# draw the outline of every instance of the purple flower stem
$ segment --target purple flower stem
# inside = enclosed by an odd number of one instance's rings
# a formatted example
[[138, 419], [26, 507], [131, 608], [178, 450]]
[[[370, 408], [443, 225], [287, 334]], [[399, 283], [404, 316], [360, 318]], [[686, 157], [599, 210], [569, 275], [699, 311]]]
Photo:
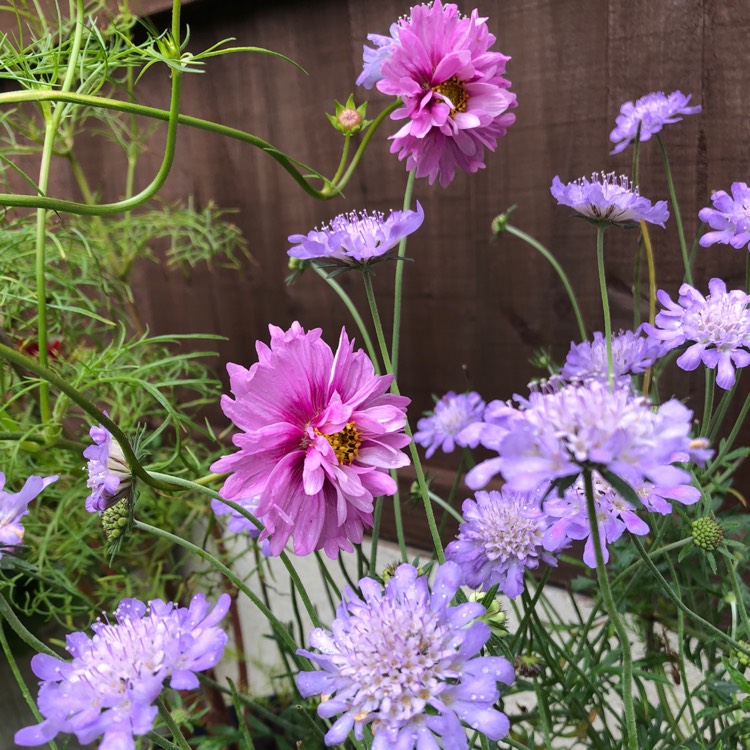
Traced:
[[178, 725], [174, 720], [162, 694], [158, 697], [159, 712], [167, 727], [172, 735], [172, 739], [181, 750], [191, 750], [190, 746], [187, 741]]
[[619, 615], [610, 587], [603, 556], [596, 510], [592, 473], [590, 469], [585, 469], [583, 473], [587, 507], [587, 511], [596, 560], [597, 577], [603, 602], [618, 638], [622, 653], [622, 674], [621, 678], [622, 694], [625, 716], [626, 730], [625, 737], [627, 750], [638, 750], [638, 740], [632, 692], [633, 679], [632, 674], [632, 657], [629, 636]]
[[611, 391], [614, 387], [612, 343], [612, 337], [611, 320], [604, 266], [604, 245], [603, 240], [604, 228], [601, 224], [597, 224], [597, 262], [603, 311], [607, 356], [607, 361], [608, 383]]
[[685, 272], [684, 280], [692, 286], [692, 276], [690, 260], [689, 260], [681, 216], [672, 178], [670, 166], [666, 149], [659, 134], [655, 135], [663, 158], [670, 199], [677, 227]]

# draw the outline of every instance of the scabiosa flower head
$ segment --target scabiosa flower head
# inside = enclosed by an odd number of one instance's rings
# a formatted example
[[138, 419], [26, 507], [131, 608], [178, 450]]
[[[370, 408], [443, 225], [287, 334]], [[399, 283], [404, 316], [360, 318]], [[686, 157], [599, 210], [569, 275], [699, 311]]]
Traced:
[[586, 467], [603, 467], [633, 483], [644, 479], [665, 486], [690, 482], [690, 474], [672, 465], [678, 452], [689, 450], [692, 412], [674, 398], [655, 409], [646, 397], [636, 395], [626, 386], [616, 386], [612, 391], [604, 381], [592, 380], [565, 384], [554, 380], [536, 385], [527, 399], [516, 395], [516, 408], [509, 408], [503, 418], [506, 431], [497, 448], [500, 457], [478, 464], [467, 474], [466, 484], [473, 489], [481, 489], [497, 472], [502, 472], [509, 489], [528, 491], [560, 478], [577, 476]]
[[475, 589], [481, 588], [486, 591], [496, 584], [510, 598], [516, 598], [524, 589], [523, 578], [525, 570], [538, 568], [540, 559], [554, 567], [557, 560], [542, 547], [542, 541], [550, 522], [540, 506], [539, 496], [531, 493], [518, 493], [504, 488], [500, 491], [477, 492], [474, 499], [465, 499], [462, 510], [465, 521], [460, 525], [457, 537], [445, 549], [446, 559], [455, 562], [461, 568], [463, 584]]
[[509, 81], [502, 77], [508, 57], [489, 49], [496, 40], [476, 10], [468, 17], [461, 16], [455, 3], [436, 2], [413, 6], [409, 18], [398, 21], [395, 37], [381, 65], [381, 80], [377, 81], [377, 88], [384, 93], [400, 97], [404, 105], [391, 114], [391, 119], [407, 121], [392, 138], [391, 152], [406, 160], [407, 169], [416, 171], [416, 177], [428, 177], [431, 185], [438, 179], [444, 188], [453, 180], [456, 168], [472, 173], [484, 167], [484, 149], [494, 150], [499, 137], [503, 136], [516, 117], [507, 110], [516, 106], [516, 96], [508, 91]]
[[662, 92], [650, 93], [635, 101], [628, 101], [623, 104], [616, 119], [616, 126], [610, 134], [610, 141], [616, 145], [610, 153], [615, 154], [622, 151], [639, 136], [639, 141], [647, 141], [655, 134], [661, 131], [664, 125], [679, 122], [684, 115], [696, 114], [702, 110], [700, 105], [688, 106], [692, 94], [684, 95], [679, 90], [667, 95]]
[[38, 476], [30, 476], [20, 491], [14, 494], [3, 490], [5, 483], [5, 475], [0, 471], [0, 558], [2, 558], [3, 552], [22, 543], [24, 536], [24, 528], [21, 522], [21, 518], [28, 514], [28, 504], [41, 493], [44, 488], [58, 479], [57, 475], [43, 478]]
[[700, 210], [699, 219], [709, 225], [712, 230], [702, 235], [699, 242], [702, 247], [708, 247], [717, 243], [730, 245], [736, 249], [740, 249], [747, 246], [750, 250], [750, 187], [744, 182], [734, 182], [731, 187], [731, 196], [723, 190], [713, 192], [711, 198], [713, 208], [707, 207]]
[[45, 654], [36, 654], [31, 663], [34, 673], [42, 680], [38, 700], [39, 709], [44, 719], [41, 724], [24, 728], [16, 733], [15, 742], [22, 747], [45, 744], [59, 733], [73, 733], [83, 745], [101, 737], [100, 750], [135, 750], [134, 737], [146, 734], [152, 729], [157, 710], [153, 704], [161, 692], [166, 678], [173, 689], [188, 690], [197, 688], [199, 684], [195, 673], [215, 666], [221, 658], [228, 636], [217, 624], [228, 611], [231, 599], [228, 594], [222, 594], [212, 612], [204, 596], [200, 594], [192, 599], [189, 607], [178, 607], [157, 599], [145, 604], [136, 599], [124, 599], [114, 613], [115, 622], [98, 620], [92, 627], [93, 638], [82, 631], [68, 635], [66, 648], [74, 660], [66, 662]]
[[305, 235], [294, 234], [287, 238], [294, 245], [287, 253], [292, 257], [303, 260], [311, 260], [330, 261], [337, 265], [350, 266], [359, 266], [371, 264], [380, 260], [405, 237], [417, 230], [423, 222], [424, 214], [421, 204], [417, 201], [417, 211], [392, 211], [387, 218], [381, 213], [364, 211], [338, 215], [328, 224]]
[[650, 200], [641, 196], [637, 186], [632, 185], [629, 179], [623, 175], [618, 177], [614, 172], [608, 173], [592, 173], [590, 180], [584, 177], [565, 184], [556, 175], [551, 186], [551, 193], [560, 205], [569, 206], [584, 218], [596, 224], [614, 224], [620, 226], [630, 226], [643, 220], [663, 227], [669, 215], [666, 201], [658, 201], [653, 206]]
[[306, 332], [296, 321], [287, 332], [270, 325], [271, 345], [256, 344], [259, 361], [249, 369], [229, 363], [230, 386], [235, 398], [222, 396], [222, 411], [243, 431], [232, 439], [240, 451], [215, 461], [210, 470], [230, 474], [221, 491], [222, 497], [237, 501], [258, 496], [257, 515], [266, 527], [258, 539], [270, 538], [270, 553], [278, 556], [291, 536], [295, 554], [303, 555], [322, 548], [333, 559], [341, 548], [352, 552], [351, 542], [361, 542], [364, 528], [372, 527], [373, 496], [395, 494], [396, 484], [387, 471], [410, 463], [400, 449], [410, 442], [403, 432], [408, 398], [387, 393], [393, 376], [376, 376], [367, 354], [354, 348], [343, 328], [335, 355], [321, 337], [320, 328]]
[[512, 684], [514, 677], [512, 666], [505, 658], [476, 656], [490, 637], [490, 626], [478, 620], [486, 611], [477, 601], [450, 607], [450, 602], [460, 585], [460, 569], [450, 561], [438, 568], [432, 590], [413, 565], [399, 565], [383, 591], [379, 582], [365, 577], [357, 583], [363, 598], [347, 588], [331, 632], [318, 628], [312, 631], [309, 643], [321, 653], [298, 650], [318, 665], [322, 671], [300, 673], [296, 679], [302, 696], [325, 695], [317, 714], [326, 719], [342, 713], [325, 736], [326, 745], [342, 744], [351, 730], [361, 741], [364, 726], [370, 724], [374, 737], [372, 750], [407, 750], [443, 747], [453, 750], [467, 750], [468, 746], [463, 722], [496, 741], [508, 734], [508, 718], [492, 707], [500, 696], [497, 683]]
[[84, 449], [83, 456], [88, 459], [87, 469], [88, 473], [87, 485], [92, 492], [86, 500], [86, 510], [90, 512], [103, 512], [126, 494], [130, 489], [132, 482], [131, 471], [118, 442], [104, 426], [100, 425], [90, 428], [90, 435], [95, 444]]
[[430, 458], [438, 448], [447, 453], [453, 452], [456, 445], [463, 446], [468, 444], [458, 437], [462, 430], [471, 424], [481, 421], [485, 403], [477, 392], [462, 393], [458, 395], [451, 391], [443, 396], [436, 404], [434, 411], [418, 421], [417, 426], [417, 431], [414, 435], [415, 442], [426, 448], [426, 458]]
[[[613, 375], [619, 382], [628, 383], [631, 375], [643, 372], [661, 356], [663, 349], [659, 341], [640, 335], [640, 328], [635, 333], [631, 331], [621, 331], [612, 337]], [[602, 332], [597, 331], [593, 335], [593, 341], [585, 341], [579, 344], [571, 343], [571, 347], [560, 373], [565, 380], [592, 378], [603, 380], [608, 379], [608, 369], [606, 340]]]
[[367, 39], [373, 43], [373, 47], [363, 45], [363, 69], [356, 81], [356, 85], [370, 89], [382, 79], [382, 63], [388, 59], [392, 49], [392, 45], [397, 42], [397, 34], [398, 24], [394, 23], [390, 25], [389, 36], [377, 34], [368, 34]]
[[726, 283], [717, 277], [709, 281], [709, 296], [705, 297], [693, 287], [685, 283], [680, 287], [678, 302], [674, 303], [664, 290], [658, 290], [657, 297], [664, 309], [657, 314], [654, 326], [643, 324], [648, 335], [663, 343], [667, 352], [689, 342], [690, 345], [677, 360], [678, 366], [687, 371], [695, 370], [701, 362], [710, 369], [717, 369], [716, 382], [722, 389], [729, 389], [735, 384], [735, 367], [742, 368], [750, 364], [750, 296], [740, 290], [727, 291]]

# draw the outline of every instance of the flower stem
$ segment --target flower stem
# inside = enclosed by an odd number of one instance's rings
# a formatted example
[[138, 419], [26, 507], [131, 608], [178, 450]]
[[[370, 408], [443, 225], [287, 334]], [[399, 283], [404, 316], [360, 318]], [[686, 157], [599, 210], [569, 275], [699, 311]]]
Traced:
[[714, 401], [715, 370], [707, 368], [705, 368], [705, 383], [704, 406], [702, 421], [702, 427], [699, 433], [705, 434], [711, 421]]
[[715, 467], [719, 466], [721, 461], [730, 450], [736, 439], [750, 409], [750, 394], [748, 394], [735, 423], [729, 435], [723, 443], [719, 452], [707, 469], [705, 474], [710, 475]]
[[667, 152], [660, 135], [656, 134], [656, 139], [662, 155], [670, 198], [676, 223], [685, 272], [684, 279], [688, 284], [693, 285], [690, 260], [688, 253], [680, 211], [676, 196]]
[[612, 334], [611, 321], [604, 265], [604, 244], [603, 240], [604, 228], [602, 225], [597, 225], [597, 263], [604, 320], [607, 357], [608, 384], [611, 390], [614, 384], [612, 344]]
[[344, 135], [344, 143], [340, 160], [337, 170], [334, 176], [330, 181], [335, 184], [340, 179], [345, 167], [348, 156], [351, 138], [351, 134], [348, 133]]
[[173, 718], [162, 694], [158, 699], [159, 712], [171, 734], [173, 739], [178, 747], [182, 750], [191, 750], [190, 746], [187, 741], [178, 725]]
[[[404, 262], [407, 240], [406, 235], [400, 241], [398, 246], [394, 285], [394, 297], [393, 324], [391, 344], [391, 352], [392, 372], [395, 378], [397, 373], [399, 354], [400, 333], [402, 302]], [[410, 209], [412, 195], [415, 178], [415, 171], [411, 170], [408, 175], [404, 196], [403, 209], [405, 211]]]
[[4, 596], [0, 593], [0, 622], [4, 619], [15, 633], [19, 637], [29, 646], [36, 651], [59, 659], [57, 654], [45, 644], [34, 636], [21, 622]]
[[[424, 507], [436, 556], [440, 564], [444, 562], [445, 558], [442, 544], [423, 471], [411, 428], [407, 417], [404, 428], [405, 432], [410, 439], [409, 448], [416, 475], [417, 482]], [[385, 341], [383, 330], [372, 285], [371, 277], [368, 273], [364, 273], [363, 278], [368, 301], [386, 372], [393, 375], [393, 372], [387, 345]], [[395, 377], [390, 388], [395, 395], [401, 395]], [[398, 540], [402, 550], [402, 556], [405, 552], [405, 548], [402, 544], [403, 536], [402, 530]]]
[[597, 579], [604, 604], [618, 638], [622, 654], [622, 695], [624, 707], [626, 728], [626, 734], [625, 738], [628, 750], [638, 750], [638, 740], [632, 691], [632, 657], [629, 637], [620, 616], [610, 588], [608, 577], [603, 557], [594, 493], [592, 474], [591, 469], [585, 469], [584, 474], [584, 480], [588, 515], [596, 560]]
[[560, 279], [568, 295], [577, 323], [581, 340], [584, 341], [588, 338], [582, 315], [574, 292], [567, 276], [558, 262], [550, 252], [544, 246], [531, 236], [507, 223], [504, 230], [524, 241], [539, 252], [550, 263]]
[[[646, 221], [641, 221], [640, 226], [646, 252], [648, 275], [648, 295], [649, 305], [648, 320], [651, 325], [654, 325], [656, 310], [656, 290], [655, 269], [653, 249]], [[644, 374], [643, 387], [643, 394], [647, 396], [649, 392], [652, 374], [652, 368], [650, 365]]]

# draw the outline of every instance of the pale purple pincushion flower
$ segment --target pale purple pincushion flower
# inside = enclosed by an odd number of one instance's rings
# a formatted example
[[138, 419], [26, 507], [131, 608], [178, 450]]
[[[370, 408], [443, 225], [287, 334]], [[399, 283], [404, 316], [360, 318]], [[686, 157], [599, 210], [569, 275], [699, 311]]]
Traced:
[[[664, 125], [678, 122], [686, 115], [696, 114], [702, 110], [700, 105], [688, 106], [692, 94], [684, 95], [679, 90], [667, 95], [662, 92], [652, 92], [634, 101], [625, 102], [621, 107], [620, 112], [616, 119], [616, 126], [610, 134], [610, 141], [616, 145], [610, 153], [615, 154], [621, 152], [638, 137], [640, 141], [647, 141], [655, 134], [661, 131]], [[637, 134], [640, 124], [640, 135]]]
[[149, 602], [148, 606], [136, 599], [124, 599], [115, 612], [115, 622], [98, 621], [92, 625], [93, 637], [79, 631], [68, 636], [66, 648], [73, 658], [70, 663], [45, 654], [37, 654], [31, 661], [33, 671], [42, 680], [38, 700], [39, 709], [44, 719], [41, 724], [20, 729], [15, 736], [16, 744], [22, 746], [43, 745], [60, 733], [74, 733], [80, 743], [87, 744], [101, 736], [100, 750], [136, 750], [134, 737], [147, 734], [153, 727], [157, 709], [153, 704], [161, 693], [165, 679], [174, 690], [193, 690], [200, 684], [195, 674], [215, 666], [221, 658], [228, 636], [217, 624], [227, 613], [232, 598], [227, 594], [221, 594], [213, 611], [203, 595], [194, 596], [189, 607], [179, 607], [158, 599]]
[[32, 476], [28, 477], [24, 485], [18, 493], [11, 493], [3, 490], [5, 483], [5, 475], [0, 471], [0, 559], [3, 552], [18, 545], [22, 544], [24, 536], [24, 528], [21, 522], [21, 518], [28, 514], [28, 504], [40, 494], [44, 488], [57, 480], [57, 476], [44, 477]]
[[407, 121], [392, 138], [391, 152], [406, 160], [407, 171], [415, 171], [417, 177], [428, 177], [431, 185], [437, 178], [444, 188], [453, 180], [456, 168], [472, 173], [484, 167], [484, 149], [494, 150], [499, 137], [503, 136], [516, 117], [507, 111], [516, 106], [516, 96], [507, 90], [511, 83], [502, 76], [509, 57], [489, 50], [496, 38], [488, 31], [485, 18], [480, 18], [476, 9], [467, 17], [462, 16], [454, 3], [433, 2], [414, 6], [408, 19], [400, 19], [396, 31], [397, 41], [392, 44], [381, 66], [382, 79], [376, 83], [381, 92], [401, 98], [404, 105], [391, 114], [391, 119]]
[[664, 227], [669, 215], [666, 201], [659, 201], [652, 205], [650, 200], [640, 195], [637, 186], [632, 185], [629, 179], [624, 175], [618, 176], [613, 172], [609, 173], [592, 173], [590, 180], [584, 177], [568, 183], [563, 183], [557, 175], [553, 180], [550, 192], [559, 204], [571, 207], [580, 215], [595, 224], [615, 224], [621, 226], [627, 226], [643, 221]]
[[491, 635], [488, 624], [478, 620], [486, 611], [480, 603], [472, 602], [449, 606], [460, 584], [461, 572], [456, 564], [448, 561], [438, 568], [432, 590], [413, 565], [400, 564], [382, 592], [381, 583], [366, 577], [357, 583], [362, 598], [348, 588], [330, 632], [317, 627], [310, 635], [310, 644], [321, 653], [299, 650], [323, 671], [301, 672], [296, 679], [302, 696], [325, 695], [317, 714], [326, 719], [341, 714], [324, 738], [328, 746], [343, 744], [351, 730], [362, 741], [364, 726], [370, 724], [374, 737], [371, 750], [407, 750], [442, 747], [454, 750], [468, 750], [465, 723], [495, 742], [506, 735], [510, 726], [506, 716], [492, 707], [500, 697], [498, 682], [509, 685], [515, 680], [512, 665], [503, 657], [477, 656]]
[[709, 295], [705, 297], [693, 287], [685, 283], [680, 288], [676, 304], [664, 290], [657, 291], [657, 297], [664, 309], [657, 314], [654, 327], [644, 323], [644, 329], [648, 335], [661, 342], [668, 351], [687, 343], [691, 344], [677, 360], [678, 366], [687, 371], [695, 370], [701, 362], [710, 369], [717, 369], [716, 382], [723, 389], [730, 389], [736, 381], [735, 367], [743, 368], [750, 364], [750, 296], [740, 289], [728, 292], [725, 282], [717, 277], [709, 281]]
[[101, 513], [113, 504], [128, 491], [132, 483], [131, 471], [118, 442], [103, 425], [90, 427], [90, 435], [95, 444], [83, 450], [83, 456], [88, 459], [87, 468], [88, 475], [87, 484], [92, 493], [87, 497], [85, 506], [87, 511]]
[[480, 489], [498, 472], [502, 473], [510, 490], [531, 491], [545, 483], [580, 474], [584, 468], [598, 465], [632, 482], [647, 480], [663, 486], [670, 486], [690, 482], [690, 474], [672, 465], [675, 455], [689, 450], [692, 412], [677, 400], [670, 400], [655, 409], [646, 397], [635, 395], [628, 387], [617, 385], [611, 391], [606, 382], [591, 380], [566, 384], [558, 380], [535, 385], [528, 398], [515, 396], [516, 406], [510, 404], [498, 427], [508, 430], [497, 445], [498, 457], [479, 464], [466, 475], [466, 484], [473, 489]]
[[[246, 533], [252, 538], [257, 538], [261, 532], [259, 528], [243, 515], [220, 500], [214, 498], [211, 503], [212, 511], [218, 516], [229, 515], [227, 527], [230, 532], [235, 533]], [[257, 510], [259, 499], [259, 495], [249, 499], [241, 498], [233, 501], [257, 517]]]
[[328, 260], [348, 266], [360, 266], [383, 260], [382, 256], [393, 248], [405, 237], [417, 230], [423, 224], [424, 214], [421, 204], [417, 201], [417, 210], [392, 211], [387, 218], [380, 212], [353, 212], [336, 216], [330, 223], [305, 235], [295, 234], [287, 238], [294, 246], [287, 251], [289, 256], [303, 260]]
[[407, 465], [410, 459], [400, 450], [410, 442], [404, 431], [408, 398], [388, 393], [393, 376], [377, 376], [367, 355], [353, 346], [343, 329], [335, 355], [322, 339], [320, 328], [306, 332], [296, 321], [287, 332], [270, 325], [271, 345], [256, 343], [259, 361], [248, 369], [232, 363], [227, 366], [233, 398], [222, 396], [222, 410], [242, 432], [232, 438], [239, 451], [216, 461], [210, 468], [216, 473], [230, 473], [221, 491], [222, 497], [236, 501], [258, 496], [257, 516], [265, 527], [259, 541], [270, 538], [270, 554], [278, 555], [292, 536], [294, 553], [303, 556], [321, 548], [333, 559], [340, 549], [353, 551], [352, 542], [361, 542], [364, 529], [372, 526], [374, 497], [396, 493], [396, 484], [387, 471]]
[[700, 210], [699, 217], [701, 221], [707, 223], [712, 230], [702, 235], [699, 242], [702, 247], [708, 247], [717, 243], [730, 245], [737, 250], [747, 246], [750, 250], [750, 187], [744, 182], [734, 182], [731, 187], [731, 196], [722, 190], [713, 192], [711, 196], [713, 208], [707, 207]]
[[472, 392], [457, 394], [451, 390], [443, 396], [436, 404], [433, 412], [419, 420], [417, 424], [417, 432], [413, 435], [416, 443], [426, 448], [426, 458], [430, 458], [439, 447], [446, 454], [452, 452], [456, 445], [463, 446], [467, 444], [458, 436], [464, 428], [482, 419], [482, 414], [485, 408], [485, 403], [477, 392]]
[[477, 492], [474, 499], [465, 499], [462, 508], [464, 521], [460, 526], [456, 539], [448, 544], [445, 551], [446, 559], [455, 562], [461, 568], [463, 585], [487, 591], [496, 584], [507, 597], [515, 598], [524, 590], [523, 577], [526, 569], [532, 570], [538, 567], [540, 560], [556, 567], [556, 559], [543, 548], [542, 541], [551, 521], [541, 509], [539, 494], [519, 493], [504, 488], [500, 491]]
[[394, 44], [398, 42], [397, 30], [398, 24], [392, 23], [389, 30], [390, 36], [386, 36], [378, 34], [368, 34], [367, 39], [373, 43], [374, 47], [363, 46], [363, 69], [356, 81], [356, 85], [370, 89], [382, 79], [382, 64], [390, 55]]
[[[664, 351], [662, 345], [656, 340], [640, 335], [641, 329], [635, 332], [629, 331], [622, 331], [612, 336], [613, 376], [621, 382], [628, 382], [631, 375], [641, 373], [654, 364]], [[560, 373], [565, 380], [593, 378], [603, 380], [608, 379], [608, 368], [606, 340], [602, 332], [596, 331], [593, 335], [593, 341], [585, 341], [579, 344], [571, 343], [571, 347]]]

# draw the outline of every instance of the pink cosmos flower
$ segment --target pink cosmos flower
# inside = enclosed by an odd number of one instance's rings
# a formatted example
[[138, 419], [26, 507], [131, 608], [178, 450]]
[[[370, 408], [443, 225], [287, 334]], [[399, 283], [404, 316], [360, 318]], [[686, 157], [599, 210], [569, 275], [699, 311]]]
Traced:
[[456, 168], [473, 173], [484, 167], [484, 148], [494, 150], [498, 138], [504, 135], [516, 117], [507, 110], [516, 106], [516, 96], [507, 90], [511, 83], [502, 76], [509, 57], [489, 50], [495, 39], [475, 9], [469, 18], [462, 16], [454, 3], [433, 2], [412, 7], [409, 18], [400, 21], [381, 67], [382, 79], [375, 84], [381, 92], [402, 98], [404, 106], [391, 113], [391, 119], [408, 121], [392, 138], [391, 152], [406, 160], [407, 170], [416, 170], [416, 177], [428, 177], [431, 185], [437, 178], [444, 188], [453, 180]]
[[222, 497], [240, 502], [242, 498], [259, 496], [256, 515], [266, 525], [258, 540], [270, 539], [269, 554], [278, 556], [291, 536], [295, 554], [304, 555], [320, 549], [334, 559], [340, 549], [352, 551], [352, 542], [361, 542], [364, 529], [372, 526], [374, 496], [395, 494], [396, 484], [387, 471], [410, 463], [401, 450], [410, 440], [403, 432], [409, 399], [387, 393], [393, 376], [376, 376], [371, 362], [363, 351], [355, 349], [343, 328], [335, 355], [321, 337], [321, 328], [306, 332], [297, 321], [286, 331], [270, 325], [271, 344], [256, 343], [259, 361], [248, 369], [232, 363], [227, 365], [233, 398], [222, 396], [222, 411], [243, 431], [232, 438], [239, 451], [214, 462], [211, 471], [230, 474], [221, 491]]

